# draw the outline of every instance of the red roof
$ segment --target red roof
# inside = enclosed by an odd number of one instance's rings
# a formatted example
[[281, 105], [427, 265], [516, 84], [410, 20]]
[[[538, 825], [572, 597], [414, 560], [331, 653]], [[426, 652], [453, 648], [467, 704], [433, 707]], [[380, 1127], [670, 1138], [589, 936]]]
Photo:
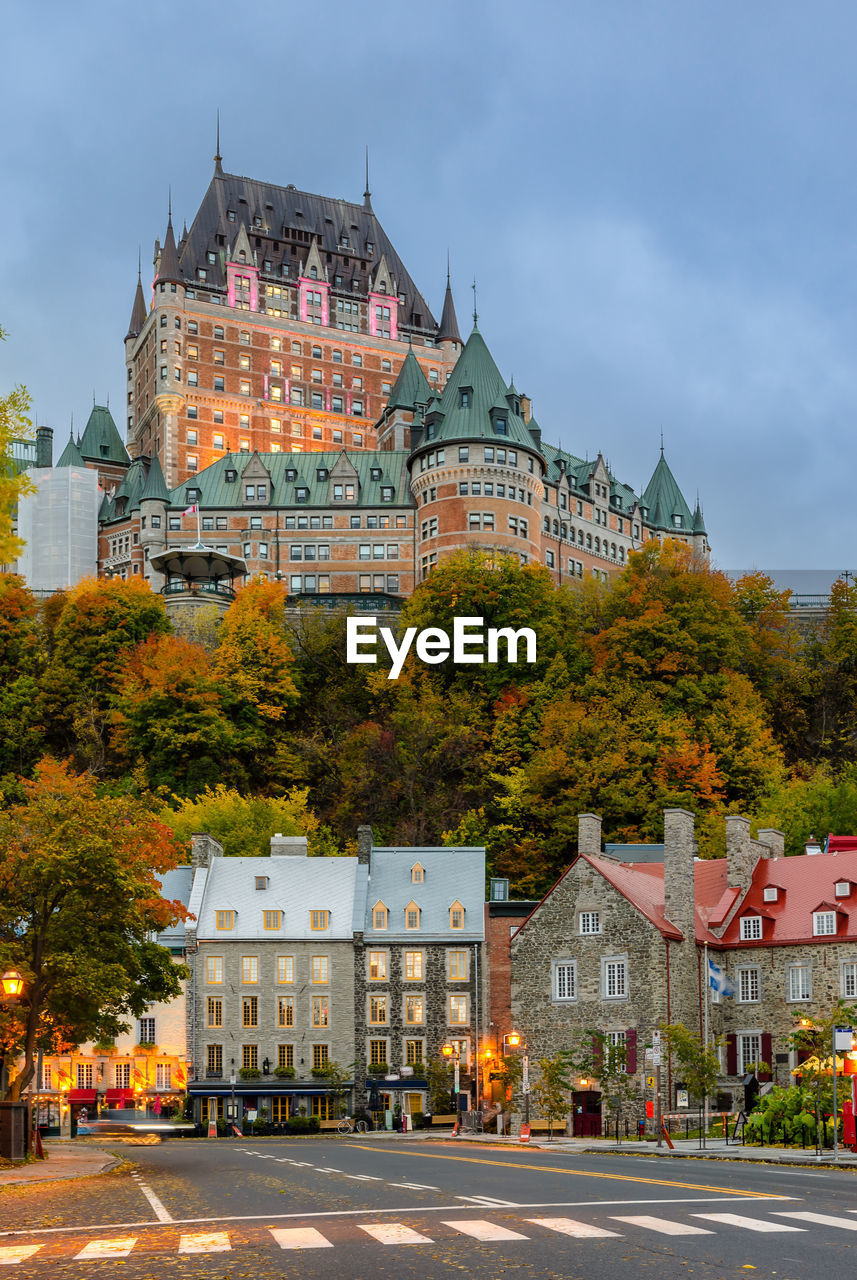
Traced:
[[[857, 939], [857, 847], [847, 851], [759, 860], [755, 868], [751, 886], [737, 914], [723, 935], [722, 943], [746, 946], [819, 941], [813, 934], [813, 912], [820, 908], [838, 913], [836, 935], [821, 935], [831, 939]], [[755, 943], [740, 939], [740, 916], [764, 914], [768, 919], [763, 941]], [[836, 897], [835, 886], [838, 882], [849, 882], [848, 896]], [[777, 887], [777, 901], [764, 901], [765, 887]]]

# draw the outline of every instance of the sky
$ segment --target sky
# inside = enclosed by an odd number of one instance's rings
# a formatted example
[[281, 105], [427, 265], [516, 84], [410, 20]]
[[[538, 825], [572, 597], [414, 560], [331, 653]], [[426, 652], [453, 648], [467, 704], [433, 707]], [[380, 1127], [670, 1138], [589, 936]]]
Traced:
[[122, 430], [125, 336], [133, 301], [139, 245], [148, 283], [154, 239], [164, 235], [170, 186], [175, 225], [191, 222], [211, 177], [218, 107], [225, 170], [309, 191], [361, 200], [365, 145], [369, 146], [374, 211], [439, 318], [449, 250], [459, 323], [468, 332], [476, 278], [480, 329], [505, 376], [530, 396], [545, 439], [585, 457], [602, 453], [615, 473], [639, 492], [656, 466], [660, 444], [691, 508], [699, 492], [715, 562], [725, 568], [855, 569], [854, 438], [857, 403], [857, 177], [855, 165], [857, 6], [837, 0], [647, 0], [480, 0], [296, 4], [259, 0], [247, 10], [215, 0], [136, 4], [42, 0], [42, 4], [6, 6], [4, 74], [0, 83], [0, 164], [5, 192], [0, 219], [0, 394], [23, 381], [61, 450], [72, 420], [82, 430], [93, 401], [109, 402]]

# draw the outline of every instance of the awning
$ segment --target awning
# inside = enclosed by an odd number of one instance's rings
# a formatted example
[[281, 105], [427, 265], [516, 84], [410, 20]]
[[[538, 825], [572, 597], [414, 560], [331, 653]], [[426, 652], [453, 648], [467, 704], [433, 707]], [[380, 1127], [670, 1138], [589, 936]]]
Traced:
[[427, 1080], [415, 1078], [400, 1078], [388, 1080], [383, 1077], [374, 1076], [368, 1079], [365, 1086], [367, 1090], [379, 1092], [391, 1092], [395, 1090], [413, 1090], [418, 1091], [428, 1089]]
[[133, 1090], [130, 1088], [118, 1088], [114, 1089], [107, 1089], [104, 1096], [104, 1102], [107, 1107], [116, 1107], [116, 1105], [124, 1103], [129, 1097], [133, 1097]]
[[68, 1101], [73, 1104], [95, 1104], [97, 1095], [95, 1089], [71, 1089], [68, 1094]]
[[[234, 1090], [235, 1096], [330, 1096], [332, 1090], [313, 1086], [286, 1086], [257, 1082], [237, 1082]], [[206, 1084], [202, 1082], [193, 1082], [188, 1087], [188, 1093], [193, 1096], [231, 1096], [234, 1091], [229, 1083]], [[344, 1086], [344, 1091], [347, 1092], [350, 1086]]]

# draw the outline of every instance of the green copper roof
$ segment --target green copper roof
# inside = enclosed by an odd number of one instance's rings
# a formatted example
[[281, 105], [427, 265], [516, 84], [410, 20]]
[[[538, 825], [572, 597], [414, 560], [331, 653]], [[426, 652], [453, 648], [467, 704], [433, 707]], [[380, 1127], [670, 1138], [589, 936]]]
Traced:
[[698, 499], [693, 517], [693, 534], [706, 535], [706, 530], [702, 510]]
[[[455, 365], [437, 406], [432, 408], [427, 417], [426, 437], [422, 443], [474, 439], [504, 440], [536, 450], [536, 446], [522, 417], [513, 412], [509, 404], [507, 387], [476, 325]], [[498, 416], [505, 421], [505, 430], [501, 435], [495, 428], [495, 421]]]
[[118, 506], [120, 499], [127, 499], [124, 509], [126, 513], [134, 510], [139, 509], [141, 495], [145, 479], [142, 461], [138, 458], [132, 462], [114, 495], [114, 504]]
[[148, 474], [139, 497], [140, 502], [148, 500], [159, 500], [169, 505], [170, 495], [166, 485], [161, 465], [156, 455], [149, 465]]
[[[693, 516], [661, 451], [660, 459], [642, 498], [642, 505], [649, 509], [648, 523], [653, 527], [665, 531], [681, 528], [687, 531], [692, 531], [694, 521]], [[681, 518], [677, 524], [675, 517]]]
[[[582, 459], [550, 444], [544, 443], [541, 449], [547, 463], [545, 483], [559, 484], [562, 476], [561, 462], [565, 464], [565, 474], [571, 480], [572, 488], [583, 490], [589, 482], [589, 478], [595, 465], [592, 461]], [[639, 500], [631, 487], [618, 480], [608, 468], [611, 492], [611, 499], [616, 497], [620, 500], [615, 509], [628, 514]], [[531, 418], [530, 425], [533, 426], [535, 420]]]
[[401, 408], [412, 410], [416, 404], [427, 404], [432, 396], [431, 388], [412, 350], [410, 348], [398, 374], [387, 404], [387, 409]]
[[79, 444], [80, 452], [83, 459], [95, 461], [128, 464], [130, 460], [109, 409], [103, 406], [94, 405]]
[[105, 493], [99, 508], [98, 518], [99, 522], [106, 522], [114, 518], [115, 512], [113, 503], [109, 496]]
[[78, 447], [75, 443], [73, 436], [70, 437], [61, 455], [56, 464], [57, 467], [84, 466], [84, 460]]

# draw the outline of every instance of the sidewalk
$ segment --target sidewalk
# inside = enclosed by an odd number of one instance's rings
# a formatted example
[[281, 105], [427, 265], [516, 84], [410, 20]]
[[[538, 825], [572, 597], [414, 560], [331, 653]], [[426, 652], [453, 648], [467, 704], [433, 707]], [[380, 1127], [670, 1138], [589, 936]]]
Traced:
[[58, 1140], [48, 1140], [43, 1143], [47, 1159], [34, 1161], [11, 1168], [0, 1169], [0, 1189], [5, 1186], [46, 1182], [64, 1179], [86, 1177], [105, 1172], [121, 1163], [116, 1157], [101, 1149], [90, 1147], [84, 1143]]

